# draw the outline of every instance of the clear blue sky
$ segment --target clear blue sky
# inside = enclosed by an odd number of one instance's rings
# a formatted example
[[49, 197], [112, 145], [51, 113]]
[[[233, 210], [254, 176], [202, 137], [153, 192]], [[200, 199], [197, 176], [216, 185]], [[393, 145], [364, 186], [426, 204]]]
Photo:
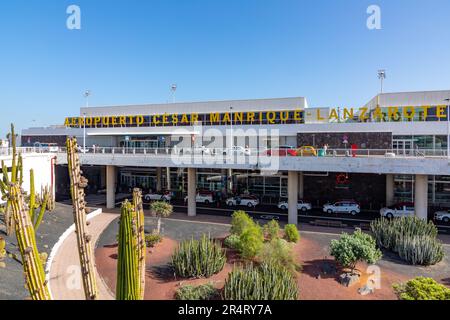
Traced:
[[[359, 106], [378, 93], [379, 83], [375, 72], [380, 68], [387, 68], [386, 91], [402, 91], [450, 89], [450, 1], [446, 0], [314, 0], [71, 0], [15, 0], [0, 2], [0, 135], [4, 137], [9, 122], [13, 121], [20, 128], [63, 123], [64, 117], [78, 115], [80, 106], [84, 104], [83, 91], [88, 88], [93, 91], [91, 105], [107, 105], [167, 102], [170, 98], [169, 84], [178, 83], [177, 101], [220, 100], [227, 99], [306, 96], [311, 106]], [[69, 31], [66, 27], [66, 8], [72, 4], [80, 5], [82, 12], [82, 30]], [[380, 5], [382, 12], [382, 30], [369, 31], [366, 26], [366, 8], [372, 4]]]

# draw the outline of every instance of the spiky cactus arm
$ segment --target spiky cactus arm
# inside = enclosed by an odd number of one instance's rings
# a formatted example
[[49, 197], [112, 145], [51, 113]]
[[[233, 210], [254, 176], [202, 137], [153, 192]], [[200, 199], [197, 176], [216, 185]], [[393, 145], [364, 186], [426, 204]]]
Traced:
[[137, 227], [133, 224], [135, 212], [131, 204], [127, 200], [122, 204], [119, 231], [119, 241], [117, 267], [116, 300], [141, 300], [141, 295], [140, 286], [141, 280], [138, 268], [138, 260], [139, 254], [137, 248], [137, 240], [135, 231], [132, 229]]
[[91, 236], [87, 234], [86, 210], [86, 206], [84, 189], [87, 185], [87, 181], [81, 174], [79, 157], [77, 151], [77, 142], [75, 138], [68, 138], [67, 143], [67, 154], [69, 173], [71, 185], [71, 191], [73, 206], [73, 210], [77, 240], [83, 283], [85, 294], [87, 300], [96, 300], [98, 297], [98, 291], [96, 282], [93, 251], [91, 241]]
[[49, 194], [45, 194], [44, 197], [43, 201], [42, 201], [39, 213], [34, 224], [35, 231], [37, 231], [42, 221], [46, 211], [48, 202], [49, 200]]
[[11, 128], [12, 154], [12, 162], [11, 179], [12, 183], [16, 183], [17, 179], [17, 155], [16, 142], [16, 138], [14, 126], [15, 125], [11, 124]]
[[35, 186], [34, 171], [32, 168], [30, 171], [30, 189], [29, 208], [29, 214], [32, 222], [34, 222], [35, 218], [34, 220], [36, 205], [36, 197]]
[[140, 285], [140, 291], [141, 299], [144, 300], [145, 288], [145, 282], [146, 260], [146, 250], [145, 235], [144, 214], [142, 198], [142, 191], [136, 187], [133, 191], [133, 203], [135, 212], [136, 222], [137, 237], [138, 255], [138, 264], [139, 276], [141, 280]]
[[44, 269], [36, 244], [35, 233], [19, 184], [12, 184], [10, 190], [10, 195], [12, 211], [15, 222], [16, 234], [18, 244], [22, 258], [27, 287], [33, 300], [50, 300], [50, 295], [45, 277]]

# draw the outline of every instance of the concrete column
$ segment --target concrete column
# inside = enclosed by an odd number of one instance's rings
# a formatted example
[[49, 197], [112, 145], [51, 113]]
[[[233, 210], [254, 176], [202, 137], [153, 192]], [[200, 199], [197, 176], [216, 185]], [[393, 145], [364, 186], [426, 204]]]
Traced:
[[156, 186], [157, 192], [161, 192], [162, 190], [162, 168], [158, 168], [160, 167], [156, 168], [156, 179], [157, 181]]
[[415, 215], [420, 218], [424, 220], [428, 220], [428, 175], [416, 175], [415, 178]]
[[394, 179], [394, 175], [392, 174], [387, 174], [386, 177], [386, 205], [389, 206], [394, 205], [394, 184], [395, 186]]
[[196, 169], [194, 168], [188, 168], [188, 199], [187, 203], [188, 207], [188, 216], [191, 217], [195, 217], [196, 215], [196, 192], [197, 186], [196, 188], [197, 178]]
[[300, 172], [298, 175], [298, 198], [300, 199], [304, 199], [304, 176], [303, 172]]
[[171, 174], [170, 176], [171, 169], [172, 168], [168, 167], [166, 169], [166, 174], [167, 186], [167, 190], [171, 190], [172, 189], [171, 186]]
[[228, 193], [231, 194], [232, 194], [233, 190], [233, 171], [232, 169], [228, 169], [227, 172], [227, 180], [228, 184], [227, 189], [228, 187]]
[[289, 224], [293, 224], [298, 225], [298, 211], [297, 207], [298, 199], [298, 187], [299, 181], [298, 183], [299, 177], [298, 172], [293, 171], [289, 171], [288, 174], [288, 220]]
[[106, 185], [107, 209], [113, 209], [115, 208], [116, 192], [116, 180], [117, 176], [116, 167], [114, 166], [108, 165], [106, 168]]

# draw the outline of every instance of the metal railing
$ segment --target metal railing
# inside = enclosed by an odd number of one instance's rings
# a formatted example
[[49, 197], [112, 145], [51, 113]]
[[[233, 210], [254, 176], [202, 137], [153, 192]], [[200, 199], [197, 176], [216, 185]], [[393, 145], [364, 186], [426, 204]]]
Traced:
[[[312, 151], [299, 149], [297, 150], [286, 150], [282, 149], [278, 150], [263, 149], [265, 150], [252, 149], [236, 150], [224, 148], [204, 148], [200, 147], [196, 148], [139, 148], [117, 147], [90, 147], [85, 149], [79, 148], [80, 153], [92, 155], [97, 154], [129, 155], [166, 156], [213, 156], [217, 157], [224, 156], [265, 157], [278, 157], [282, 158], [289, 157], [315, 157], [319, 158], [340, 157], [356, 157], [377, 158], [381, 157], [390, 158], [436, 158], [443, 159], [448, 157], [447, 150], [439, 149], [418, 149], [408, 150], [386, 149], [359, 149], [355, 150], [349, 149], [328, 149], [325, 151], [322, 149]], [[40, 150], [37, 148], [28, 148], [34, 150], [34, 152], [44, 153], [50, 151]], [[59, 148], [57, 153], [66, 153], [66, 148]]]
[[[41, 153], [39, 154], [48, 153], [55, 153], [60, 152], [60, 148], [54, 148], [52, 147], [51, 149], [47, 148], [31, 147], [19, 147], [16, 149], [18, 153], [23, 154], [30, 154]], [[1, 147], [0, 150], [0, 156], [12, 156], [12, 148]]]

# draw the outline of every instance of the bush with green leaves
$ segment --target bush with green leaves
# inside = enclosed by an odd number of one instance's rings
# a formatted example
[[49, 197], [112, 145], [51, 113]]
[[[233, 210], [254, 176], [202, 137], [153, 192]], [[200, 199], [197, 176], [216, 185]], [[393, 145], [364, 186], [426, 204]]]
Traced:
[[229, 236], [224, 240], [224, 245], [229, 248], [232, 249], [236, 250], [240, 250], [240, 237], [237, 235], [233, 234]]
[[402, 300], [450, 300], [450, 289], [443, 285], [438, 283], [432, 278], [418, 277], [403, 284], [396, 284], [393, 286], [394, 290], [398, 296]]
[[264, 235], [269, 241], [279, 238], [279, 235], [280, 227], [277, 221], [275, 220], [271, 220], [271, 221], [264, 225], [263, 229], [264, 233]]
[[296, 263], [294, 254], [293, 253], [293, 245], [285, 240], [278, 238], [264, 244], [262, 249], [258, 256], [258, 260], [265, 264], [276, 265], [274, 266], [285, 267], [288, 271], [294, 272], [299, 269], [299, 265]]
[[214, 300], [220, 297], [219, 291], [210, 283], [209, 284], [205, 284], [197, 286], [193, 286], [189, 285], [182, 286], [176, 291], [175, 298], [178, 300], [194, 301], [195, 300]]
[[297, 300], [299, 289], [295, 278], [292, 273], [287, 270], [283, 267], [264, 264], [256, 267], [251, 264], [243, 268], [235, 267], [226, 280], [223, 292], [223, 296], [224, 300], [263, 300], [267, 301], [272, 300]]
[[198, 278], [205, 277], [207, 278], [221, 271], [225, 265], [226, 259], [225, 252], [219, 243], [210, 239], [204, 234], [200, 240], [191, 240], [182, 242], [176, 250], [172, 257], [172, 261], [171, 263], [177, 276], [185, 278]]
[[253, 225], [246, 227], [243, 232], [240, 236], [239, 241], [240, 244], [239, 249], [241, 256], [245, 259], [251, 259], [257, 256], [262, 248], [264, 243], [264, 237], [262, 229], [259, 225], [253, 223]]
[[331, 255], [335, 258], [336, 262], [344, 268], [349, 268], [352, 272], [355, 270], [357, 262], [363, 261], [369, 264], [374, 264], [382, 258], [382, 253], [378, 248], [377, 250], [376, 241], [369, 235], [364, 233], [359, 229], [352, 234], [343, 233], [339, 240], [331, 240]]
[[417, 217], [403, 217], [391, 220], [382, 218], [371, 223], [371, 229], [376, 239], [378, 246], [394, 252], [398, 254], [400, 258], [414, 265], [433, 265], [441, 261], [444, 257], [444, 251], [441, 243], [437, 238], [438, 231], [436, 226], [431, 222], [427, 222]]
[[150, 211], [152, 215], [153, 216], [157, 218], [157, 227], [155, 233], [160, 234], [161, 228], [161, 219], [169, 217], [173, 212], [173, 206], [168, 203], [164, 201], [155, 201], [157, 202], [152, 202], [150, 206]]
[[145, 241], [146, 245], [148, 248], [153, 247], [157, 244], [161, 242], [162, 241], [162, 237], [161, 235], [156, 233], [151, 233], [153, 234], [146, 234], [145, 237]]
[[240, 210], [241, 211], [235, 211], [232, 216], [231, 227], [231, 234], [234, 234], [240, 236], [247, 228], [255, 225], [255, 223], [251, 217], [245, 212]]
[[300, 235], [296, 225], [292, 224], [287, 224], [284, 229], [285, 237], [286, 240], [290, 242], [297, 243], [300, 239]]

